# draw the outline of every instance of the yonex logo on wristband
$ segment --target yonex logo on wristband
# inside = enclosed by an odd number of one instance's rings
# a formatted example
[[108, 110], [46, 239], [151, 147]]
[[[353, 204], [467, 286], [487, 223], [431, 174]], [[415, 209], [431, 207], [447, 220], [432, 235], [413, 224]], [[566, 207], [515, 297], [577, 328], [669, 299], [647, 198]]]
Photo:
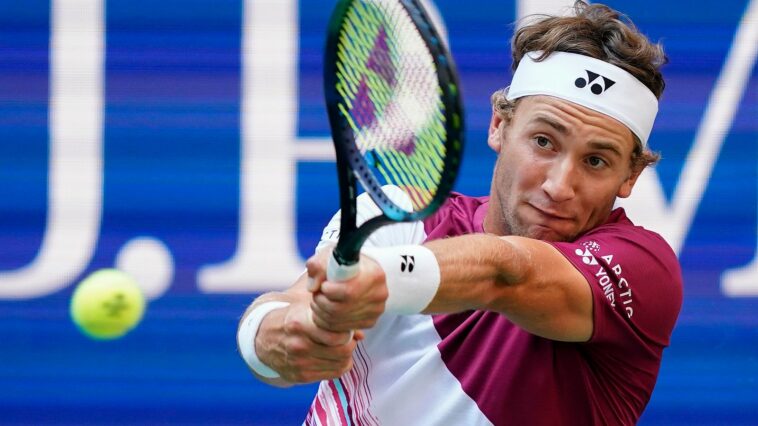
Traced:
[[590, 86], [590, 90], [593, 94], [598, 95], [602, 94], [606, 90], [615, 84], [616, 82], [606, 77], [588, 70], [585, 70], [587, 74], [587, 78], [581, 77], [577, 78], [574, 83], [576, 87], [583, 88], [594, 81], [599, 77], [602, 77], [603, 85], [600, 84], [600, 82], [595, 83]]
[[362, 253], [376, 261], [384, 272], [388, 296], [385, 305], [385, 312], [404, 315], [408, 315], [421, 313], [430, 303], [436, 293], [440, 283], [440, 274], [439, 265], [433, 252], [422, 245], [404, 245], [388, 247], [362, 247]]
[[412, 255], [401, 255], [402, 260], [401, 265], [401, 272], [409, 272], [409, 273], [413, 271], [415, 264], [415, 257]]

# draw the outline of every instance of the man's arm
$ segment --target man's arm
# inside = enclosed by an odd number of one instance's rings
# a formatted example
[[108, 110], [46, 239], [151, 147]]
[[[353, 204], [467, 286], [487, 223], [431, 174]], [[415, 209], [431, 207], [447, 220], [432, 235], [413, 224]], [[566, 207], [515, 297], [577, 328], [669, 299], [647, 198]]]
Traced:
[[568, 341], [586, 341], [591, 337], [593, 329], [592, 310], [592, 294], [587, 280], [559, 251], [549, 244], [538, 240], [519, 237], [500, 237], [480, 234], [429, 242], [426, 246], [433, 251], [440, 265], [441, 282], [435, 297], [424, 312], [457, 312], [470, 309], [481, 309], [503, 313], [513, 322], [532, 334], [555, 340]]
[[[475, 309], [499, 312], [530, 333], [555, 340], [568, 341], [586, 341], [591, 337], [593, 329], [592, 310], [592, 294], [587, 279], [559, 252], [546, 242], [520, 237], [500, 237], [482, 234], [475, 234], [433, 241], [424, 245], [434, 253], [440, 268], [440, 285], [424, 313], [449, 313]], [[316, 323], [321, 327], [333, 330], [345, 330], [355, 326], [359, 316], [365, 324], [371, 322], [366, 313], [374, 311], [377, 303], [381, 303], [376, 298], [368, 299], [363, 296], [371, 287], [376, 292], [386, 288], [384, 271], [374, 262], [365, 256], [358, 277], [345, 283], [324, 282], [324, 254], [308, 261], [309, 274], [316, 280], [310, 289], [315, 292], [312, 305]]]
[[250, 369], [259, 380], [278, 387], [287, 387], [294, 384], [307, 383], [339, 377], [352, 367], [352, 353], [358, 341], [364, 336], [359, 332], [351, 339], [351, 332], [333, 332], [316, 327], [312, 320], [312, 314], [309, 306], [312, 296], [306, 289], [307, 276], [303, 274], [292, 287], [284, 292], [267, 293], [257, 298], [248, 308], [243, 315], [240, 325], [253, 310], [268, 302], [277, 301], [289, 303], [286, 307], [273, 310], [263, 318], [253, 341], [239, 343], [253, 345], [259, 360], [282, 376], [278, 378], [267, 378]]
[[[287, 307], [273, 310], [263, 318], [254, 341], [255, 351], [259, 360], [282, 376], [277, 379], [265, 378], [253, 372], [261, 381], [278, 386], [288, 386], [294, 383], [304, 383], [339, 377], [352, 366], [352, 352], [356, 345], [365, 336], [359, 329], [372, 327], [384, 309], [384, 301], [388, 295], [383, 287], [369, 287], [360, 297], [367, 302], [367, 309], [361, 313], [361, 320], [343, 324], [342, 330], [335, 332], [314, 325], [311, 305], [313, 294], [307, 290], [308, 276], [304, 273], [291, 288], [282, 293], [270, 293], [260, 296], [248, 309], [240, 324], [244, 323], [245, 318], [249, 312], [267, 302], [278, 301], [290, 303]], [[424, 240], [423, 222], [412, 222], [383, 227], [372, 234], [364, 246], [390, 246], [398, 244], [417, 243]], [[321, 241], [316, 249], [317, 255], [326, 260], [331, 253], [329, 246], [336, 243], [342, 219], [339, 211], [325, 227]], [[381, 213], [367, 193], [359, 196], [356, 203], [358, 214], [356, 219], [359, 224]], [[396, 204], [410, 210], [412, 206], [411, 199], [398, 187], [385, 187], [384, 190]]]

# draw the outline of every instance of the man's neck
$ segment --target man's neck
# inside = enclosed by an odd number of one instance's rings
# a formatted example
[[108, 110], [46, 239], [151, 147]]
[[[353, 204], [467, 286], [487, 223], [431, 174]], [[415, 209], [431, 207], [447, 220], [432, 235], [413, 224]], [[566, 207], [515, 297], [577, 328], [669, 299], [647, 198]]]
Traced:
[[499, 210], [493, 206], [492, 200], [490, 198], [489, 207], [483, 221], [483, 229], [486, 233], [503, 236], [506, 235], [510, 235], [510, 232], [506, 228], [502, 219], [497, 217], [498, 214], [494, 211]]

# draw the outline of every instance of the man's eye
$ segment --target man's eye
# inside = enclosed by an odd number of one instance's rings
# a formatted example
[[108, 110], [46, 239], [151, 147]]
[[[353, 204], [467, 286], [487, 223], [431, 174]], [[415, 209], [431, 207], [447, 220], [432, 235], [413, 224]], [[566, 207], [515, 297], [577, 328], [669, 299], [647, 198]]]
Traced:
[[551, 141], [547, 138], [543, 136], [537, 136], [535, 139], [537, 145], [542, 148], [548, 148], [552, 146], [552, 145]]
[[600, 168], [605, 167], [607, 163], [602, 158], [593, 156], [588, 159], [588, 163], [591, 167], [596, 168]]

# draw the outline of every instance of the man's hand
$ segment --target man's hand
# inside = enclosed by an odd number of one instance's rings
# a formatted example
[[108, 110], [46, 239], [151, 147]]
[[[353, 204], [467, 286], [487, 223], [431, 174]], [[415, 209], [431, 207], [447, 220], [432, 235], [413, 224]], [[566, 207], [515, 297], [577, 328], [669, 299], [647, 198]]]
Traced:
[[308, 303], [298, 302], [290, 305], [286, 308], [273, 311], [264, 318], [255, 341], [256, 352], [264, 363], [279, 373], [282, 380], [290, 384], [309, 383], [336, 378], [341, 376], [352, 368], [352, 353], [358, 341], [363, 339], [363, 333], [337, 332], [330, 331], [317, 327], [312, 320], [313, 316]]
[[326, 265], [332, 250], [323, 249], [306, 262], [307, 271], [310, 281], [307, 289], [314, 294], [310, 306], [313, 313], [313, 320], [316, 325], [326, 330], [341, 332], [364, 329], [373, 327], [384, 310], [386, 300], [388, 295], [384, 273], [376, 262], [366, 256], [361, 256], [359, 272], [354, 278], [344, 282], [332, 282], [326, 280]]

